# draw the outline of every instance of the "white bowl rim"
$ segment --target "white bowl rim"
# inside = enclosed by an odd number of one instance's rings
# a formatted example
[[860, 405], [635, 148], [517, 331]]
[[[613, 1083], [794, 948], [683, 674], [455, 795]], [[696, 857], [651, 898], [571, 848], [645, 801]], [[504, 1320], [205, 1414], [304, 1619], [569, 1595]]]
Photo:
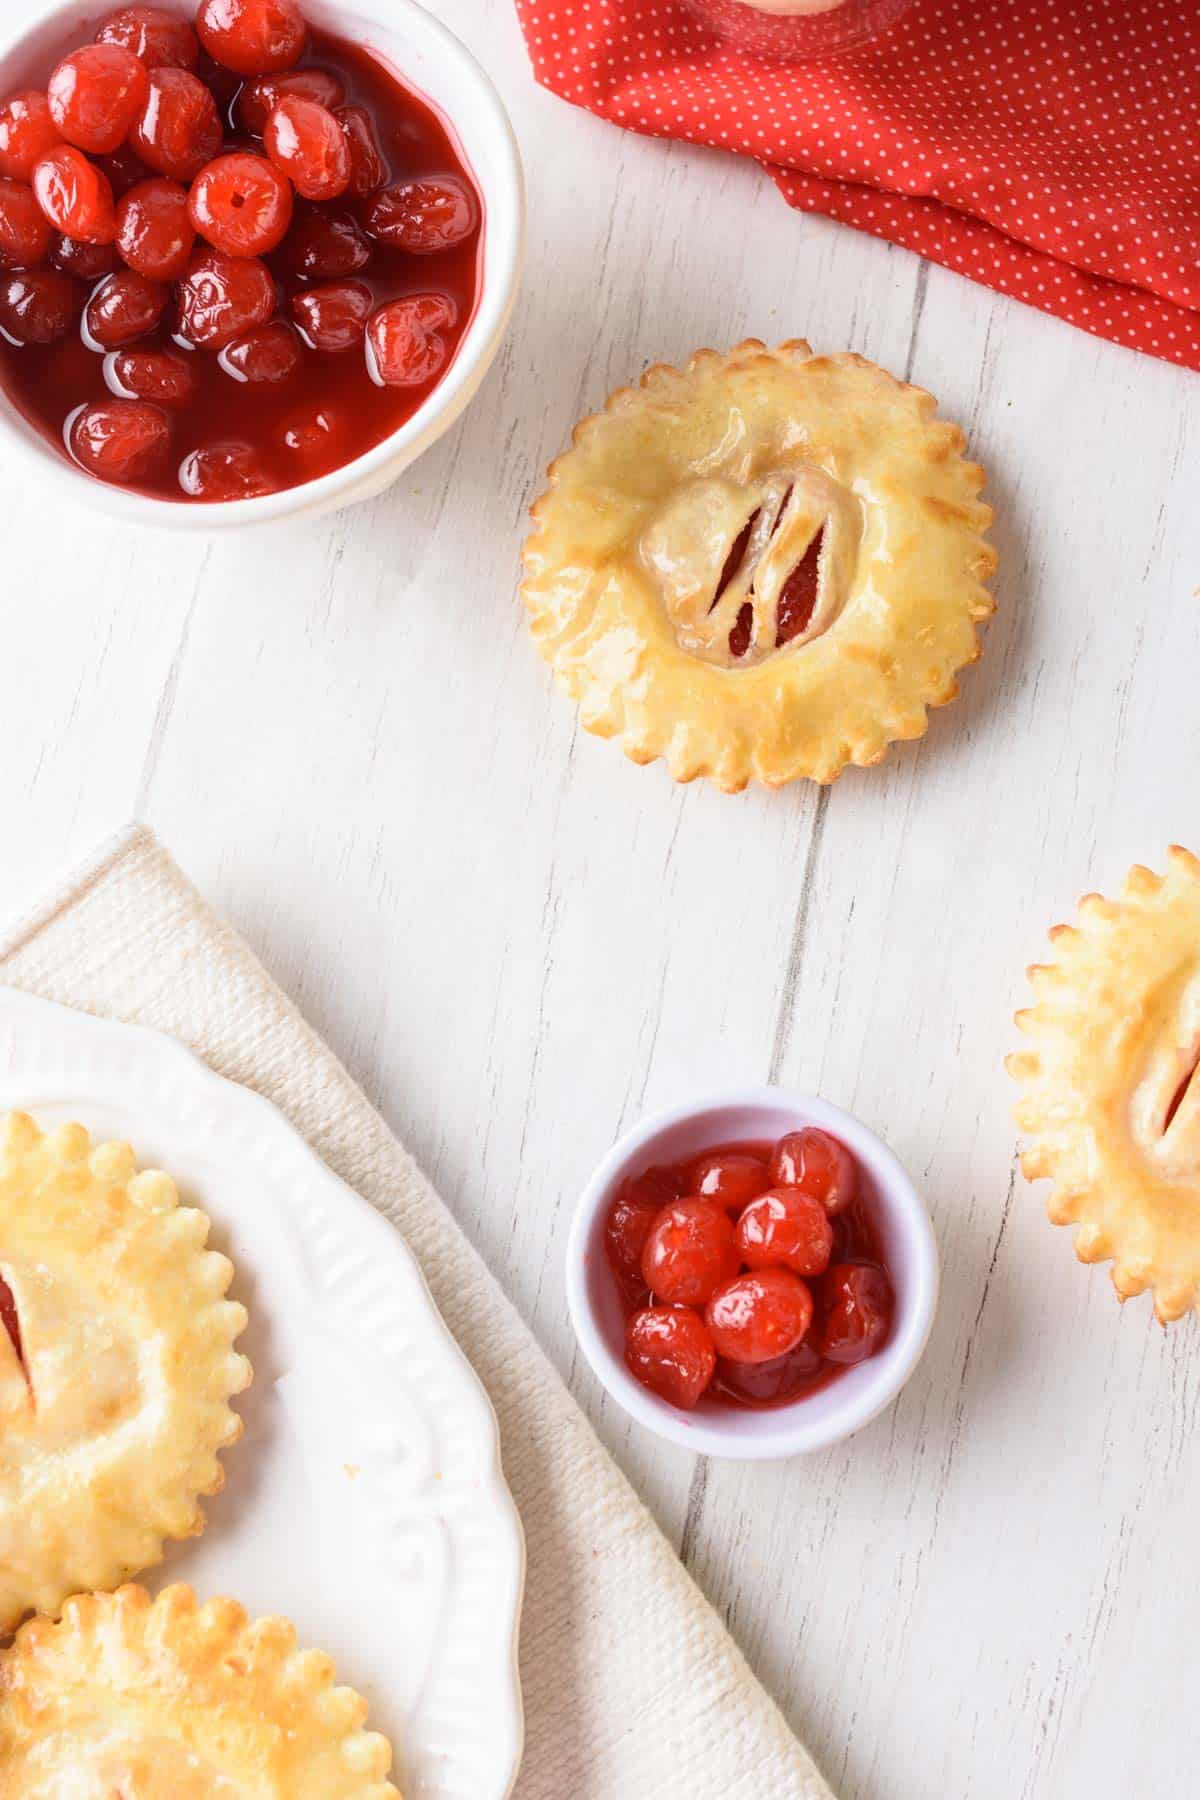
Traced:
[[[201, 505], [142, 494], [90, 478], [46, 446], [45, 457], [33, 449], [16, 421], [21, 416], [0, 389], [0, 437], [58, 489], [84, 504], [130, 523], [202, 531], [263, 524], [286, 517], [328, 510], [343, 494], [350, 504], [355, 491], [392, 461], [404, 456], [398, 475], [454, 423], [497, 350], [515, 301], [525, 254], [525, 183], [519, 148], [509, 115], [490, 76], [454, 32], [417, 0], [385, 0], [389, 18], [380, 18], [380, 29], [387, 33], [394, 18], [406, 13], [475, 91], [476, 101], [496, 136], [498, 155], [489, 169], [486, 232], [494, 233], [500, 246], [498, 271], [483, 283], [478, 305], [447, 374], [404, 425], [357, 458], [322, 477], [267, 496]], [[12, 29], [0, 30], [0, 63], [18, 52], [25, 39], [59, 14], [88, 13], [84, 0], [49, 0], [48, 4], [28, 8]], [[459, 138], [457, 124], [401, 69], [402, 79], [443, 121], [453, 138]], [[482, 179], [459, 147], [477, 183]]]
[[[620, 1138], [601, 1161], [579, 1197], [569, 1233], [566, 1256], [567, 1305], [578, 1341], [594, 1374], [617, 1404], [649, 1430], [695, 1453], [741, 1461], [780, 1460], [830, 1446], [858, 1431], [891, 1405], [919, 1363], [932, 1329], [939, 1287], [938, 1251], [930, 1219], [911, 1179], [889, 1147], [859, 1119], [829, 1101], [773, 1085], [712, 1093], [647, 1115]], [[869, 1153], [877, 1177], [886, 1180], [889, 1200], [912, 1259], [913, 1293], [886, 1348], [886, 1360], [875, 1381], [867, 1380], [822, 1422], [805, 1416], [805, 1403], [759, 1411], [753, 1416], [773, 1422], [759, 1437], [748, 1440], [718, 1422], [677, 1409], [638, 1383], [608, 1345], [596, 1321], [587, 1289], [589, 1240], [597, 1213], [617, 1178], [648, 1143], [674, 1126], [735, 1109], [774, 1111], [791, 1120], [788, 1130], [814, 1124], [840, 1137], [855, 1154]], [[734, 1410], [731, 1420], [745, 1416]]]

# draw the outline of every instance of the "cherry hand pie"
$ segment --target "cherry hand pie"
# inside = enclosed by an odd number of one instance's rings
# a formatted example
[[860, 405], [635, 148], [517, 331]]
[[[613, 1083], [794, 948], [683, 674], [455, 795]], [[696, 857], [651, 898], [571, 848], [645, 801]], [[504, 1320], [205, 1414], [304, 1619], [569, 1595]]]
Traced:
[[[250, 1382], [250, 1365], [232, 1346], [247, 1322], [244, 1308], [225, 1297], [234, 1271], [225, 1257], [205, 1249], [210, 1224], [203, 1212], [179, 1205], [174, 1181], [159, 1171], [138, 1172], [128, 1144], [91, 1145], [87, 1131], [73, 1123], [44, 1134], [31, 1117], [16, 1112], [0, 1119], [0, 1632], [10, 1631], [27, 1611], [57, 1612], [66, 1596], [82, 1589], [105, 1588], [161, 1560], [164, 1540], [197, 1534], [204, 1526], [197, 1498], [219, 1491], [223, 1476], [217, 1453], [240, 1435], [241, 1421], [227, 1402]], [[0, 1793], [34, 1791], [0, 1784]]]
[[754, 779], [773, 787], [803, 776], [828, 783], [848, 764], [876, 764], [892, 741], [923, 735], [928, 708], [954, 698], [956, 671], [979, 656], [978, 626], [994, 609], [986, 584], [997, 558], [983, 537], [993, 514], [978, 498], [984, 480], [957, 427], [937, 419], [934, 399], [855, 355], [814, 356], [803, 341], [770, 350], [752, 339], [726, 355], [701, 350], [681, 369], [658, 366], [577, 427], [571, 448], [553, 464], [526, 548], [523, 592], [535, 640], [592, 733], [615, 737], [638, 763], [663, 757], [677, 781], [706, 775], [730, 792]]
[[298, 1650], [293, 1626], [280, 1617], [251, 1621], [233, 1600], [216, 1599], [199, 1608], [189, 1587], [176, 1584], [153, 1600], [139, 1586], [69, 1600], [58, 1623], [41, 1617], [26, 1624], [0, 1659], [0, 1794], [18, 1800], [116, 1800], [400, 1800], [388, 1776], [392, 1753], [385, 1738], [363, 1730], [367, 1703], [350, 1688], [335, 1686], [333, 1664], [318, 1652]]
[[1008, 1068], [1025, 1090], [1015, 1116], [1032, 1141], [1021, 1159], [1025, 1176], [1054, 1181], [1047, 1209], [1054, 1223], [1075, 1225], [1077, 1254], [1085, 1263], [1112, 1259], [1112, 1279], [1121, 1300], [1150, 1289], [1160, 1321], [1174, 1320], [1196, 1306], [1200, 1295], [1200, 860], [1174, 846], [1165, 877], [1135, 866], [1117, 902], [1090, 894], [1081, 903], [1078, 924], [1053, 930], [1054, 962], [1029, 970], [1038, 1003], [1017, 1015], [1018, 1025], [1033, 1038], [1032, 1050], [1008, 1058]]

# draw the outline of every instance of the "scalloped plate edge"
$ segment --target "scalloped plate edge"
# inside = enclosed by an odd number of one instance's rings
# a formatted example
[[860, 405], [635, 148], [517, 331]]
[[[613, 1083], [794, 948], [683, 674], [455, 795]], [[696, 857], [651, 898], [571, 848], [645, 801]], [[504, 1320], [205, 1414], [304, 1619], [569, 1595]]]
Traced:
[[420, 1296], [431, 1350], [460, 1385], [461, 1401], [489, 1446], [479, 1475], [480, 1512], [494, 1538], [495, 1563], [489, 1580], [501, 1569], [505, 1580], [501, 1592], [491, 1587], [489, 1611], [502, 1627], [492, 1635], [493, 1674], [505, 1723], [504, 1742], [494, 1744], [497, 1785], [481, 1791], [421, 1784], [424, 1793], [450, 1800], [470, 1791], [470, 1800], [508, 1800], [516, 1781], [524, 1745], [524, 1723], [518, 1659], [520, 1622], [526, 1567], [525, 1541], [519, 1515], [502, 1471], [499, 1426], [489, 1395], [438, 1310], [422, 1271], [400, 1232], [374, 1206], [330, 1170], [302, 1134], [268, 1098], [214, 1071], [198, 1054], [168, 1034], [143, 1026], [107, 1020], [0, 985], [0, 1082], [47, 1079], [41, 1059], [22, 1056], [21, 1043], [51, 1042], [62, 1059], [61, 1076], [75, 1071], [99, 1080], [97, 1054], [119, 1042], [133, 1061], [140, 1055], [161, 1068], [169, 1064], [182, 1087], [203, 1088], [221, 1110], [241, 1116], [255, 1140], [270, 1139], [274, 1154], [283, 1153], [295, 1163], [306, 1191], [316, 1195], [350, 1238], [362, 1243], [372, 1258], [390, 1263], [411, 1295]]

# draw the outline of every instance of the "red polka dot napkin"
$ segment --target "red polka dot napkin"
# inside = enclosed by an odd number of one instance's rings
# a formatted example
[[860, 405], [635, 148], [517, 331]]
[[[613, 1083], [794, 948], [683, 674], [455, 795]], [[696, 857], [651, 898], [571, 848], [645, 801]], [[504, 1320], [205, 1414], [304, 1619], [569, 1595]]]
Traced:
[[537, 79], [560, 96], [631, 129], [737, 151], [763, 161], [791, 205], [836, 217], [1114, 341], [1200, 371], [1200, 9], [1195, 0], [922, 0], [872, 43], [826, 62], [790, 66], [752, 58], [723, 43], [679, 0], [515, 0]]

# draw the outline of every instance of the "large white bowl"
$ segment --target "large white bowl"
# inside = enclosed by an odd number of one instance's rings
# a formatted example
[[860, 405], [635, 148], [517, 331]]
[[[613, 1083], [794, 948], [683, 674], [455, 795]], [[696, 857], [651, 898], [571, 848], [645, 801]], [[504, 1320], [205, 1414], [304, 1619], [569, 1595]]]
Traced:
[[[200, 504], [149, 497], [104, 484], [71, 467], [0, 391], [0, 451], [20, 457], [31, 479], [54, 484], [63, 494], [130, 522], [205, 532], [333, 510], [376, 495], [452, 426], [475, 394], [500, 345], [516, 297], [524, 251], [524, 188], [519, 152], [507, 114], [490, 80], [459, 40], [415, 0], [357, 0], [350, 5], [304, 0], [304, 11], [312, 23], [367, 46], [442, 114], [484, 198], [483, 266], [480, 303], [446, 376], [413, 416], [399, 430], [360, 457], [328, 475], [277, 494], [234, 502]], [[94, 0], [0, 0], [0, 97], [28, 81], [30, 63], [58, 49], [79, 20], [79, 39], [105, 8]], [[155, 0], [189, 17], [196, 10], [179, 0]]]
[[[933, 1322], [938, 1288], [938, 1258], [931, 1224], [914, 1186], [892, 1152], [859, 1120], [826, 1101], [765, 1087], [716, 1096], [655, 1114], [627, 1132], [600, 1164], [579, 1201], [567, 1249], [567, 1296], [572, 1321], [589, 1365], [616, 1402], [648, 1429], [696, 1453], [743, 1460], [781, 1459], [825, 1447], [858, 1431], [893, 1401], [921, 1358]], [[605, 1251], [604, 1230], [608, 1211], [623, 1181], [655, 1164], [672, 1163], [734, 1141], [775, 1140], [806, 1125], [830, 1131], [852, 1151], [870, 1199], [895, 1293], [893, 1332], [877, 1355], [849, 1369], [828, 1386], [790, 1404], [753, 1411], [703, 1398], [692, 1412], [678, 1409], [633, 1378], [623, 1356], [625, 1312]]]

